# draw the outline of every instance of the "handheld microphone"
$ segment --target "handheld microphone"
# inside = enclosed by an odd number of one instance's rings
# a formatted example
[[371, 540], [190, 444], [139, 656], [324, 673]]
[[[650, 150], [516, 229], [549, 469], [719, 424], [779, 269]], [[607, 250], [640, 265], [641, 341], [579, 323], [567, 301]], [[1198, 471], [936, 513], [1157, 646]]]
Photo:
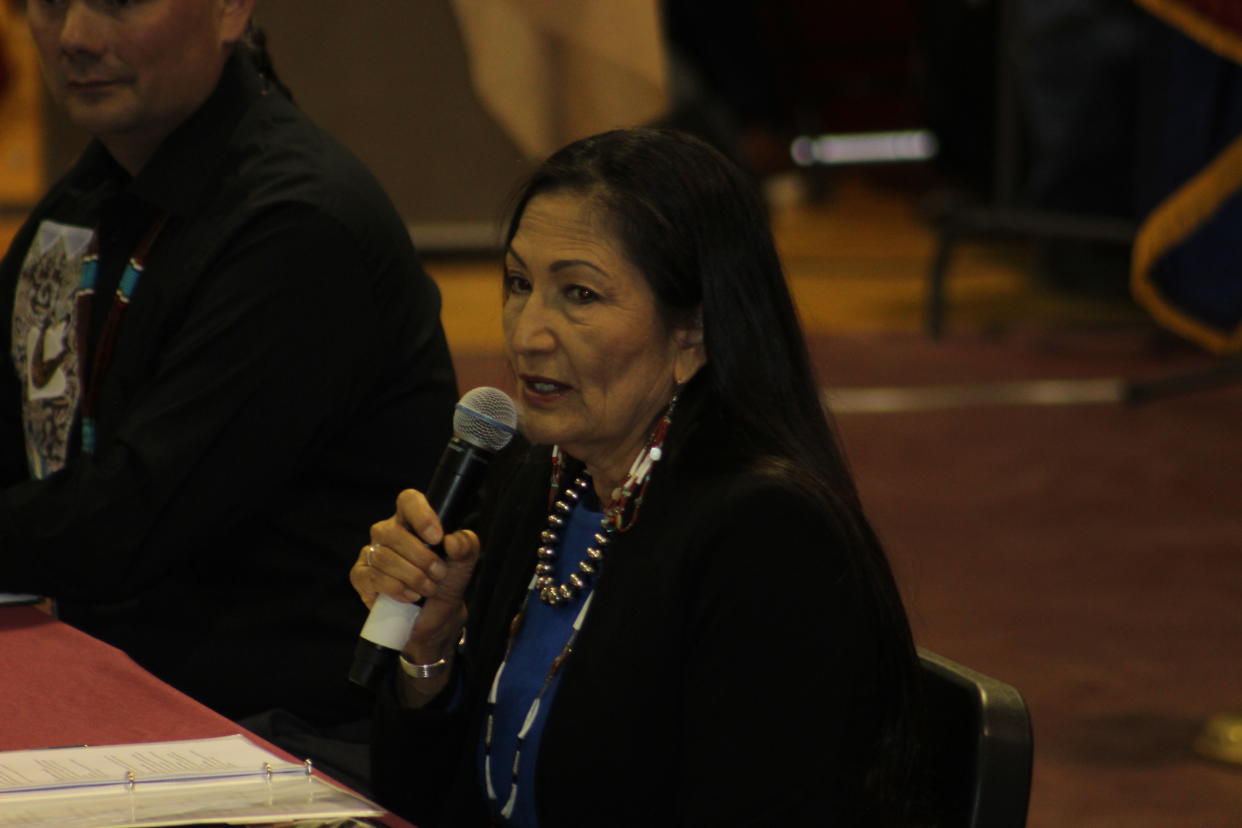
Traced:
[[[444, 451], [426, 492], [427, 500], [436, 513], [446, 534], [458, 529], [481, 483], [487, 466], [493, 454], [508, 444], [516, 430], [517, 414], [514, 404], [504, 392], [490, 387], [479, 387], [465, 394], [457, 404], [453, 421], [454, 435]], [[385, 595], [379, 595], [360, 634], [349, 675], [353, 683], [373, 689], [392, 668], [398, 654], [408, 639], [420, 612], [423, 601], [403, 604]], [[443, 557], [442, 549], [437, 545], [432, 550]]]

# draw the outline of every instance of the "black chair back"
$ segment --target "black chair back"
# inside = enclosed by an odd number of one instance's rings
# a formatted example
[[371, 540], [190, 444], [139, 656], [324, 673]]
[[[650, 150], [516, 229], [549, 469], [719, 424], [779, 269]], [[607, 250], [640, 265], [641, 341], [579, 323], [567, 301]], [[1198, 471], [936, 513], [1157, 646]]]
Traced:
[[1016, 688], [919, 647], [924, 707], [920, 724], [921, 739], [918, 768], [933, 823], [941, 828], [1025, 828], [1032, 768], [1033, 743], [1028, 708]]

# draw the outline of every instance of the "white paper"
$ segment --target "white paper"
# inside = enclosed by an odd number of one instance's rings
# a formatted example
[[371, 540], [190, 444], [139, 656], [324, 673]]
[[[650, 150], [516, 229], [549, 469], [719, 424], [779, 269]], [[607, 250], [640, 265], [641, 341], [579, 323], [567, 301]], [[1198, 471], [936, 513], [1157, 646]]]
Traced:
[[383, 815], [382, 808], [306, 773], [304, 766], [287, 762], [238, 735], [213, 739], [140, 744], [0, 752], [0, 826], [79, 828], [116, 828], [120, 826], [186, 825], [207, 821], [225, 821], [238, 824], [305, 818], [335, 818]]

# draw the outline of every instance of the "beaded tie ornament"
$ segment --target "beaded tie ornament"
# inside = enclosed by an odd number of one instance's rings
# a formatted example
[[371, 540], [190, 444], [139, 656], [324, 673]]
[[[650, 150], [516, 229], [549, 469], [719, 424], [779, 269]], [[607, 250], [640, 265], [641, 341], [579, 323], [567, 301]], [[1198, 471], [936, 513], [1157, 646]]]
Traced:
[[168, 219], [168, 213], [160, 213], [148, 227], [126, 264], [115, 292], [114, 298], [98, 340], [93, 362], [87, 363], [89, 334], [99, 268], [99, 231], [97, 227], [87, 252], [82, 261], [79, 285], [75, 293], [76, 345], [80, 362], [79, 376], [83, 378], [81, 409], [81, 450], [83, 454], [93, 454], [96, 447], [96, 415], [103, 379], [111, 366], [115, 345], [124, 316], [144, 269], [147, 256]]

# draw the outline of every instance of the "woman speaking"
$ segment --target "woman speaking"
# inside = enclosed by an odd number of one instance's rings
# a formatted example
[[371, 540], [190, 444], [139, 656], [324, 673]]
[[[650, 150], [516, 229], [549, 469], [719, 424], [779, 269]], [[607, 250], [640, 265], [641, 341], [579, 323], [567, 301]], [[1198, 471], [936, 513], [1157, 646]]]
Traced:
[[[444, 533], [421, 493], [402, 492], [394, 516], [375, 525], [350, 577], [366, 604], [380, 594], [427, 602], [402, 654], [402, 671], [382, 695], [372, 760], [379, 799], [421, 825], [899, 825], [904, 821], [915, 655], [904, 613], [887, 563], [862, 510], [823, 408], [765, 216], [746, 178], [716, 151], [691, 137], [660, 130], [623, 130], [577, 141], [549, 158], [523, 188], [508, 227], [503, 280], [503, 333], [525, 439], [499, 460], [474, 529]], [[427, 548], [443, 540], [444, 561]]]

